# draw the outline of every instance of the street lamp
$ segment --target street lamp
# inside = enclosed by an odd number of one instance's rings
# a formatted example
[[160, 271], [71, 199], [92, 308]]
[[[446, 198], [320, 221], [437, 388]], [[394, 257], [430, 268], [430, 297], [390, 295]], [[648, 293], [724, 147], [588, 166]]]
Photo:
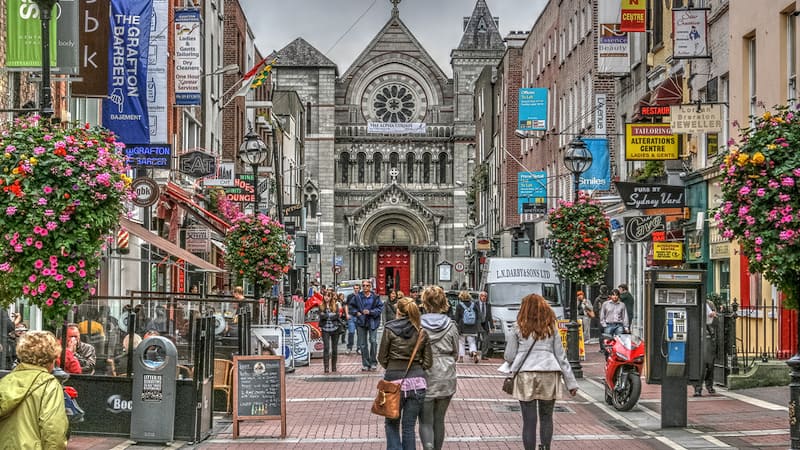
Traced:
[[259, 136], [253, 130], [251, 126], [245, 137], [245, 141], [241, 144], [239, 151], [239, 158], [243, 163], [251, 166], [253, 173], [253, 185], [254, 191], [253, 210], [255, 216], [258, 212], [259, 203], [258, 180], [258, 167], [266, 162], [269, 165], [271, 155], [270, 150]]
[[57, 2], [57, 0], [35, 0], [39, 10], [39, 15], [41, 22], [41, 44], [42, 56], [41, 60], [42, 70], [42, 78], [40, 88], [40, 113], [43, 118], [51, 118], [53, 114], [50, 74], [51, 76], [50, 57], [50, 23], [52, 10]]
[[[578, 136], [569, 143], [569, 147], [564, 154], [564, 166], [573, 174], [574, 192], [574, 199], [576, 202], [579, 196], [580, 177], [582, 173], [589, 169], [592, 163], [592, 155], [583, 140]], [[577, 308], [578, 308], [576, 295], [577, 285], [574, 281], [568, 279], [569, 283], [568, 292], [570, 296], [570, 320], [567, 326], [567, 356], [574, 374], [578, 378], [582, 378], [582, 368], [580, 363]]]

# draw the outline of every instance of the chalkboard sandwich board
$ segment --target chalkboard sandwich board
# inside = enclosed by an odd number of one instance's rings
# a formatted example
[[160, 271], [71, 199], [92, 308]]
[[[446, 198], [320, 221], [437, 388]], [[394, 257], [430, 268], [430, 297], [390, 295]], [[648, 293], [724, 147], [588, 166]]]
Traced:
[[262, 356], [233, 356], [233, 394], [234, 398], [233, 411], [233, 439], [239, 438], [239, 421], [250, 420], [281, 420], [281, 439], [286, 437], [285, 361], [283, 356], [260, 355]]

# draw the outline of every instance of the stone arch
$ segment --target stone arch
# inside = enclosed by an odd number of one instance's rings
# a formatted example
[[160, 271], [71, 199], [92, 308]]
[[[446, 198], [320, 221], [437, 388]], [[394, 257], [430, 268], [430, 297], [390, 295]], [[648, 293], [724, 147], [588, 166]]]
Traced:
[[434, 242], [431, 229], [420, 216], [411, 213], [406, 208], [383, 208], [376, 211], [365, 219], [363, 224], [358, 228], [356, 241], [359, 245], [366, 246], [393, 245], [382, 238], [382, 232], [389, 228], [400, 227], [407, 232], [408, 242], [396, 242], [395, 245], [421, 246]]

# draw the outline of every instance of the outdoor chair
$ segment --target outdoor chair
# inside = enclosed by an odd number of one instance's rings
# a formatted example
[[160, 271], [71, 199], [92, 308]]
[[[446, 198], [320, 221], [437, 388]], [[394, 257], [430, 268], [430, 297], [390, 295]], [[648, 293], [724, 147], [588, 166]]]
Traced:
[[225, 393], [226, 403], [226, 413], [231, 412], [232, 377], [233, 362], [225, 359], [214, 359], [214, 380], [213, 387], [214, 391], [220, 390]]

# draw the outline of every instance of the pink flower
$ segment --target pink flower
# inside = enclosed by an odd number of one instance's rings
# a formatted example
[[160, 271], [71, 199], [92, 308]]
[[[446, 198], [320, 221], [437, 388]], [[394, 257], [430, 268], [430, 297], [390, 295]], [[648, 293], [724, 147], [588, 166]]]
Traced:
[[39, 293], [43, 293], [45, 292], [47, 288], [46, 284], [42, 283], [40, 283], [37, 289]]
[[69, 273], [73, 273], [76, 272], [77, 268], [73, 265], [69, 265], [71, 266], [68, 266], [67, 270]]
[[44, 262], [40, 259], [37, 259], [34, 264], [34, 266], [36, 269], [40, 269], [44, 266]]
[[52, 306], [54, 302], [55, 301], [51, 298], [48, 298], [46, 301], [46, 305], [48, 306]]
[[48, 204], [47, 199], [43, 198], [45, 197], [40, 197], [37, 202], [38, 205], [43, 206]]
[[63, 275], [59, 274], [55, 274], [54, 279], [59, 282], [63, 280]]
[[43, 243], [40, 241], [36, 241], [34, 244], [35, 248], [40, 249], [44, 248], [43, 247]]
[[74, 284], [73, 280], [69, 279], [67, 279], [65, 283], [66, 287], [71, 289], [72, 287], [73, 289]]
[[765, 195], [766, 191], [764, 188], [758, 188], [756, 192], [756, 194], [758, 197], [762, 197]]
[[51, 231], [55, 230], [58, 226], [56, 222], [50, 221], [48, 223], [47, 221], [46, 228], [47, 230]]
[[70, 220], [70, 216], [67, 214], [62, 214], [59, 216], [59, 220], [63, 223], [64, 223]]
[[52, 187], [48, 186], [44, 186], [43, 188], [43, 192], [46, 194], [51, 194], [53, 191]]
[[52, 293], [52, 297], [55, 298], [59, 298], [60, 296], [60, 292], [56, 291]]
[[85, 267], [85, 263], [84, 260], [79, 260], [78, 262], [78, 266], [81, 268], [84, 268]]
[[34, 282], [35, 282], [37, 278], [35, 274], [31, 274], [28, 278], [29, 282], [33, 283]]
[[15, 206], [10, 206], [6, 208], [6, 215], [11, 216], [12, 216], [16, 213], [17, 209]]
[[82, 269], [78, 271], [78, 273], [79, 277], [84, 278], [86, 277], [86, 273], [85, 270]]
[[745, 196], [749, 194], [751, 190], [750, 187], [746, 186], [744, 186], [739, 189], [739, 194], [743, 196]]
[[794, 186], [794, 179], [790, 177], [783, 177], [781, 180], [781, 185], [783, 186], [790, 187]]
[[27, 237], [25, 240], [26, 245], [29, 246], [33, 245], [33, 238], [31, 237]]

